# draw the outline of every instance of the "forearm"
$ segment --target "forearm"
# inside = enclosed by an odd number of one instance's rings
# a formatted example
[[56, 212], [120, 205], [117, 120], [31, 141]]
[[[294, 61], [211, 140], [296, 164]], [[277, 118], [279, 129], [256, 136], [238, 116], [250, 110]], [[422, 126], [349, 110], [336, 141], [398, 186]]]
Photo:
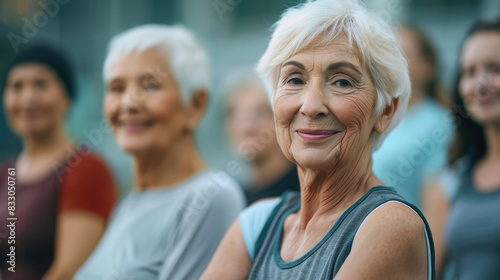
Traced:
[[65, 268], [61, 266], [57, 265], [52, 265], [42, 279], [43, 280], [71, 280], [76, 272], [77, 269], [73, 269]]

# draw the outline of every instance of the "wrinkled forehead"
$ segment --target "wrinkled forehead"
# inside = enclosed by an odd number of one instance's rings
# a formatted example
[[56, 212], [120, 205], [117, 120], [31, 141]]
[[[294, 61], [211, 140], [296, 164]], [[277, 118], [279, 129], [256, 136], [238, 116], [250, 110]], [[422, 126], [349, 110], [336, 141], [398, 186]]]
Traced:
[[133, 51], [126, 54], [117, 59], [111, 66], [108, 79], [106, 82], [110, 82], [117, 79], [125, 79], [129, 78], [134, 79], [145, 77], [164, 78], [170, 74], [170, 68], [167, 56], [156, 49], [150, 49], [143, 51]]
[[296, 59], [307, 59], [305, 58], [313, 59], [322, 64], [328, 65], [333, 62], [338, 62], [342, 61], [350, 63], [360, 70], [364, 68], [363, 58], [362, 57], [357, 44], [354, 40], [349, 40], [348, 36], [342, 33], [341, 33], [332, 39], [328, 39], [326, 35], [322, 34], [313, 39], [308, 45], [298, 51], [285, 61], [283, 63]]

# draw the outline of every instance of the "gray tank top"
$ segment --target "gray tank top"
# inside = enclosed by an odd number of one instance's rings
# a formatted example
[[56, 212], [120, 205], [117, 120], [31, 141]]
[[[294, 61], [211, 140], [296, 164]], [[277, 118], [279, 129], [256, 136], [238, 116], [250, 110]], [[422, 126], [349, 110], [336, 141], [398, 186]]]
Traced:
[[452, 202], [452, 207], [448, 223], [446, 237], [446, 243], [451, 264], [454, 268], [456, 277], [461, 280], [496, 280], [500, 279], [500, 220], [499, 216], [500, 210], [500, 189], [494, 192], [486, 193], [479, 192], [474, 185], [472, 177], [472, 168], [461, 175], [462, 182], [457, 193]]
[[288, 192], [283, 194], [281, 202], [276, 206], [267, 221], [257, 241], [255, 259], [248, 279], [319, 279], [332, 280], [337, 273], [348, 256], [350, 252], [355, 234], [363, 221], [375, 208], [389, 201], [399, 201], [409, 206], [419, 214], [424, 222], [427, 234], [430, 269], [429, 278], [434, 280], [434, 252], [431, 234], [427, 222], [419, 210], [399, 196], [393, 188], [377, 186], [371, 189], [361, 198], [343, 213], [339, 219], [320, 242], [312, 249], [297, 260], [290, 262], [286, 262], [281, 259], [280, 251], [284, 222], [287, 216], [298, 211], [300, 207], [300, 194], [296, 192]]

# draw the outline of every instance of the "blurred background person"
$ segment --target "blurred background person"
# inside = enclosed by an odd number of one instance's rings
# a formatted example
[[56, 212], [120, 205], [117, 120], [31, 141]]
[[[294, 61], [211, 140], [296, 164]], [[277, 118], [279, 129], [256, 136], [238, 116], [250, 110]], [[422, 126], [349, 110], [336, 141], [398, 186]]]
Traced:
[[227, 130], [233, 145], [233, 150], [241, 157], [251, 163], [252, 171], [251, 179], [244, 188], [248, 205], [262, 198], [281, 196], [285, 190], [300, 191], [300, 186], [296, 167], [284, 156], [277, 142], [274, 124], [273, 113], [263, 84], [251, 68], [239, 71], [228, 79], [228, 83], [226, 91], [227, 101]]
[[[103, 98], [102, 62], [107, 53], [102, 42], [130, 28], [148, 23], [167, 24], [181, 23], [196, 32], [198, 38], [206, 48], [212, 61], [214, 82], [210, 89], [210, 93], [221, 93], [228, 76], [243, 65], [254, 65], [267, 47], [270, 24], [277, 21], [284, 7], [290, 7], [297, 4], [298, 0], [255, 0], [251, 1], [207, 0], [140, 0], [101, 1], [61, 0], [9, 0], [0, 2], [0, 69], [4, 69], [18, 50], [30, 45], [33, 41], [43, 39], [56, 42], [70, 54], [78, 70], [78, 85], [79, 99], [73, 108], [66, 125], [68, 133], [75, 139], [99, 142], [94, 148], [110, 164], [123, 194], [133, 187], [133, 160], [117, 146], [110, 131], [98, 130], [104, 119], [102, 102], [94, 102]], [[459, 44], [470, 24], [479, 17], [484, 18], [500, 14], [500, 0], [430, 0], [408, 1], [378, 0], [366, 2], [369, 10], [394, 23], [403, 22], [413, 22], [424, 29], [435, 45], [439, 53], [440, 66], [439, 73], [445, 88], [451, 86]], [[205, 117], [200, 125], [196, 137], [199, 150], [208, 166], [224, 170], [239, 180], [249, 172], [231, 169], [234, 157], [226, 140], [226, 124], [224, 120], [225, 100], [222, 94], [213, 94]], [[0, 161], [18, 154], [21, 149], [20, 140], [7, 129], [4, 113], [0, 113]]]
[[108, 168], [99, 157], [89, 152], [88, 148], [77, 144], [68, 137], [63, 128], [64, 122], [75, 96], [75, 87], [71, 66], [60, 50], [44, 44], [36, 44], [19, 53], [6, 70], [3, 97], [10, 128], [23, 140], [23, 151], [14, 159], [3, 164], [5, 172], [0, 173], [0, 216], [5, 222], [9, 216], [7, 210], [13, 200], [7, 196], [8, 188], [7, 168], [15, 168], [15, 218], [15, 274], [7, 270], [11, 243], [1, 242], [0, 264], [2, 272], [2, 279], [38, 280], [71, 279], [76, 271], [84, 262], [98, 243], [105, 229], [108, 217], [116, 199], [116, 191], [112, 176]]
[[419, 207], [421, 206], [422, 194], [426, 182], [436, 171], [446, 166], [447, 154], [452, 137], [452, 123], [445, 121], [446, 110], [442, 105], [444, 97], [440, 92], [438, 77], [438, 60], [435, 50], [427, 36], [416, 27], [407, 25], [399, 30], [399, 35], [403, 49], [408, 60], [410, 77], [412, 85], [412, 94], [407, 111], [401, 122], [387, 138], [382, 145], [373, 155], [374, 167], [375, 174], [386, 184], [393, 187], [409, 202]]
[[450, 160], [447, 170], [434, 182], [430, 185], [426, 193], [426, 214], [435, 237], [437, 270], [439, 275], [443, 274], [445, 263], [449, 263], [452, 270], [450, 275], [462, 280], [483, 279], [498, 279], [500, 275], [500, 220], [498, 216], [500, 210], [500, 18], [493, 21], [479, 21], [470, 28], [462, 45], [457, 78], [454, 90], [453, 118], [456, 123], [456, 136], [450, 152]]
[[203, 118], [208, 101], [208, 90], [210, 79], [208, 56], [202, 46], [188, 30], [181, 26], [143, 25], [123, 32], [111, 40], [103, 70], [106, 92], [104, 104], [105, 114], [110, 124], [118, 146], [133, 157], [135, 170], [135, 188], [121, 201], [105, 234], [97, 249], [74, 278], [79, 280], [112, 279], [197, 279], [206, 267], [224, 234], [244, 206], [244, 198], [238, 185], [224, 172], [208, 170], [197, 149], [194, 136], [199, 123]]

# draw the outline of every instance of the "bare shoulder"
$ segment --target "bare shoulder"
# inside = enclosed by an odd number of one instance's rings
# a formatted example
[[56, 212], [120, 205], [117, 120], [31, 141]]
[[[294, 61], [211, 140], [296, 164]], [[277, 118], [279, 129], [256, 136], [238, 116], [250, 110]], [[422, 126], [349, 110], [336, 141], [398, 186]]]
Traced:
[[362, 235], [364, 231], [368, 231], [370, 228], [377, 229], [377, 231], [385, 232], [395, 234], [396, 232], [403, 233], [407, 233], [418, 232], [423, 233], [425, 229], [425, 226], [422, 219], [416, 211], [406, 204], [396, 201], [390, 201], [380, 206], [369, 214], [361, 226], [358, 233]]
[[387, 245], [387, 248], [379, 248], [381, 253], [398, 254], [402, 252], [426, 250], [425, 234], [425, 226], [423, 221], [417, 212], [404, 203], [393, 201], [384, 204], [376, 209], [371, 213], [367, 217], [360, 227], [355, 237], [353, 244], [358, 243], [364, 244], [367, 246], [374, 246], [374, 241], [381, 246]]
[[240, 225], [239, 219], [237, 219], [228, 231], [222, 241], [208, 266], [200, 279], [205, 280], [215, 279], [222, 280], [247, 279], [251, 269], [252, 263], [245, 247]]
[[335, 279], [426, 279], [428, 270], [427, 247], [425, 225], [421, 217], [411, 207], [399, 202], [393, 201], [384, 204], [372, 211], [362, 224], [354, 238], [351, 252]]

